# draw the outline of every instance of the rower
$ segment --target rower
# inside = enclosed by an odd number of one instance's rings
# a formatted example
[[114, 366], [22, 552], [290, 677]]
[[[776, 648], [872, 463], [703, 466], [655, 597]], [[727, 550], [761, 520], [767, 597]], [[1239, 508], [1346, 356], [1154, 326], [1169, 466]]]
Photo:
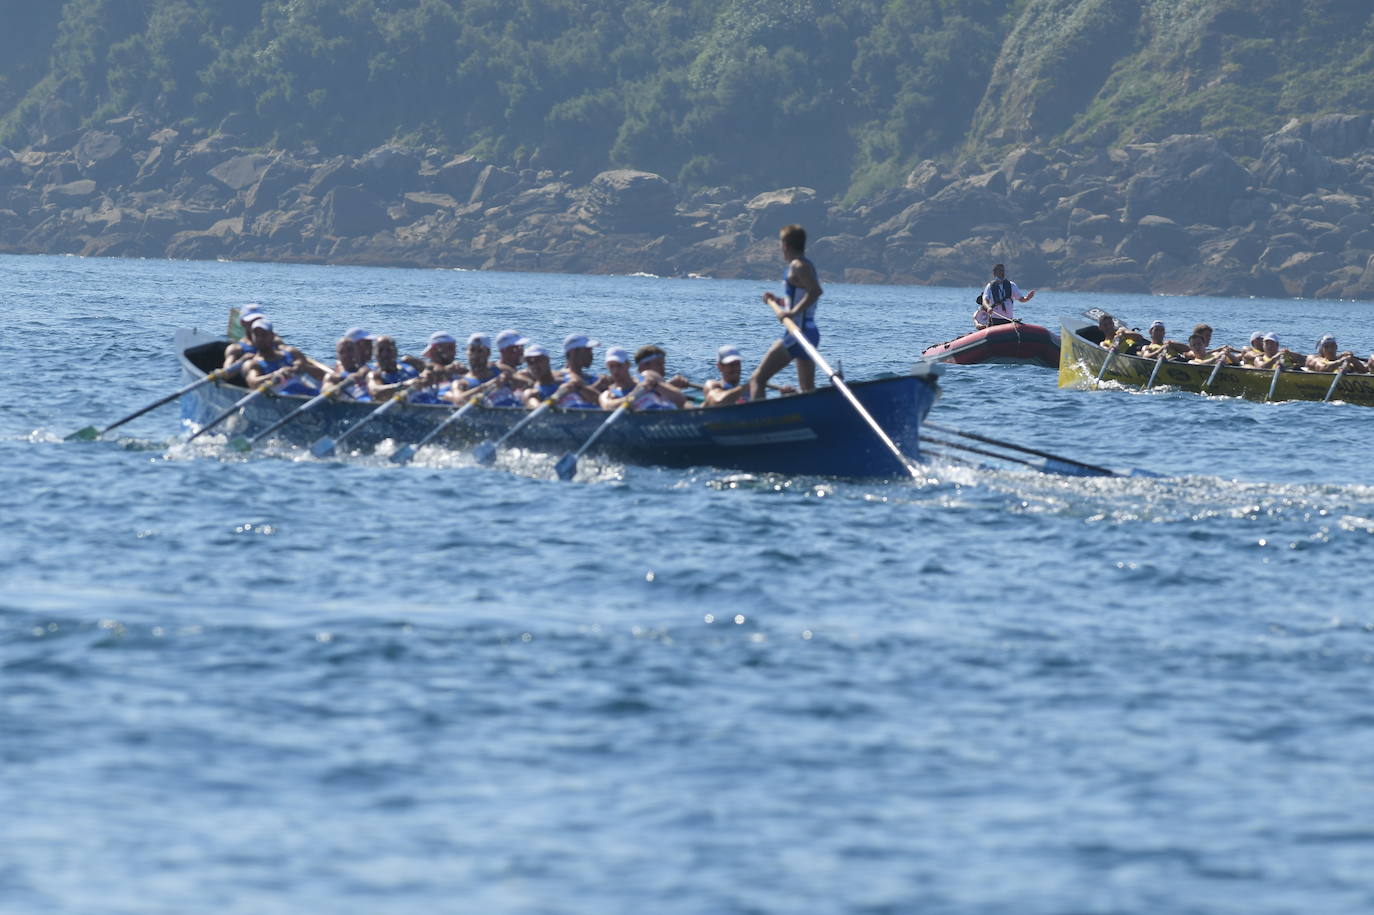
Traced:
[[1186, 345], [1165, 339], [1166, 329], [1164, 322], [1156, 320], [1149, 327], [1150, 342], [1141, 347], [1138, 356], [1149, 359], [1156, 359], [1163, 354], [1168, 358], [1183, 357], [1188, 350]]
[[418, 376], [417, 391], [411, 396], [410, 402], [420, 404], [435, 404], [445, 400], [453, 379], [463, 374], [464, 366], [456, 361], [456, 339], [448, 332], [436, 331], [430, 335], [427, 346], [422, 355], [427, 360], [424, 368]]
[[[508, 365], [490, 363], [491, 339], [486, 333], [475, 333], [469, 336], [467, 345], [468, 373], [454, 383], [449, 399], [456, 404], [462, 404], [471, 399], [476, 387], [499, 378], [505, 382], [485, 392], [484, 400], [489, 406], [513, 407], [522, 405], [522, 398], [516, 392], [525, 387], [524, 378]], [[523, 354], [524, 341], [519, 345]]]
[[1230, 361], [1230, 347], [1224, 347], [1209, 353], [1207, 346], [1207, 340], [1204, 334], [1195, 331], [1189, 337], [1189, 348], [1184, 354], [1190, 364], [1207, 365], [1212, 365], [1218, 362], [1226, 364]]
[[742, 358], [739, 348], [731, 343], [718, 348], [717, 370], [720, 378], [707, 380], [703, 388], [704, 401], [703, 406], [712, 407], [744, 403], [748, 401], [748, 389], [740, 384], [742, 368]]
[[572, 334], [564, 338], [563, 344], [565, 359], [565, 366], [561, 373], [564, 378], [570, 380], [575, 377], [581, 384], [593, 389], [594, 395], [593, 402], [605, 388], [609, 380], [591, 370], [593, 359], [593, 349], [600, 343], [582, 334]]
[[353, 327], [345, 332], [345, 336], [354, 342], [357, 352], [358, 361], [361, 365], [370, 366], [373, 357], [374, 337], [361, 327]]
[[666, 352], [656, 345], [647, 345], [636, 351], [634, 359], [639, 375], [638, 386], [642, 393], [633, 400], [633, 410], [666, 410], [683, 408], [691, 405], [678, 385], [686, 386], [689, 382], [685, 377], [679, 374], [670, 379], [666, 379]]
[[394, 338], [388, 335], [379, 335], [375, 340], [376, 366], [372, 368], [367, 377], [366, 382], [369, 393], [374, 400], [381, 401], [394, 394], [405, 384], [419, 377], [419, 371], [410, 360], [415, 357], [409, 357], [405, 360], [398, 359], [398, 351]]
[[1332, 335], [1325, 335], [1317, 342], [1317, 352], [1307, 357], [1305, 367], [1311, 372], [1329, 372], [1364, 373], [1374, 370], [1374, 357], [1369, 361], [1361, 360], [1352, 352], [1337, 353], [1337, 341]]
[[980, 329], [1014, 322], [1013, 311], [1013, 302], [1027, 303], [1035, 294], [1035, 290], [1031, 290], [1023, 295], [1015, 283], [1006, 278], [1004, 264], [994, 264], [993, 269], [993, 279], [985, 286], [979, 305], [973, 316], [975, 328]]
[[1251, 336], [1250, 340], [1247, 346], [1243, 348], [1240, 354], [1240, 361], [1242, 365], [1249, 366], [1254, 366], [1256, 360], [1262, 356], [1264, 351], [1263, 340], [1264, 334], [1260, 331], [1255, 331]]
[[608, 348], [605, 359], [607, 386], [600, 396], [600, 404], [603, 409], [613, 409], [630, 399], [631, 395], [637, 392], [638, 383], [629, 370], [629, 354], [624, 348], [616, 346]]
[[[762, 295], [765, 302], [782, 309], [779, 319], [789, 318], [797, 324], [805, 339], [815, 346], [819, 344], [820, 334], [816, 320], [817, 303], [823, 293], [814, 264], [805, 257], [806, 231], [799, 225], [791, 224], [780, 230], [780, 250], [786, 265], [783, 275], [784, 296], [780, 298], [770, 290]], [[803, 393], [814, 389], [815, 365], [789, 330], [770, 346], [749, 381], [750, 397], [754, 400], [765, 399], [768, 380], [795, 359], [799, 385]]]
[[1288, 369], [1301, 369], [1306, 361], [1306, 356], [1295, 352], [1285, 347], [1280, 348], [1280, 341], [1273, 332], [1263, 335], [1263, 352], [1254, 362], [1255, 367], [1261, 369], [1274, 369], [1282, 362]]
[[495, 342], [496, 350], [498, 354], [498, 367], [504, 367], [517, 374], [526, 375], [521, 368], [524, 358], [524, 348], [530, 341], [514, 329], [507, 329], [496, 335]]
[[1119, 325], [1111, 314], [1103, 313], [1098, 322], [1098, 328], [1102, 336], [1101, 346], [1105, 349], [1116, 348], [1118, 352], [1128, 355], [1136, 354], [1142, 346], [1146, 345], [1146, 338], [1135, 329], [1128, 329], [1123, 325]]
[[[252, 328], [253, 343], [257, 351], [256, 356], [248, 365], [244, 375], [245, 383], [250, 387], [256, 387], [264, 383], [271, 383], [276, 393], [288, 395], [313, 395], [319, 392], [318, 382], [323, 378], [323, 372], [308, 360], [297, 347], [279, 347], [272, 322], [264, 317], [254, 322]], [[302, 372], [309, 377], [301, 377]]]
[[534, 383], [525, 393], [525, 406], [531, 410], [550, 398], [560, 407], [576, 409], [591, 409], [597, 406], [598, 393], [575, 376], [571, 378], [561, 378], [552, 372], [548, 351], [538, 343], [528, 345], [523, 352], [528, 371]]
[[325, 382], [330, 385], [343, 385], [341, 392], [352, 400], [363, 401], [370, 401], [371, 397], [366, 384], [366, 377], [370, 370], [368, 366], [360, 360], [358, 342], [356, 338], [346, 334], [336, 344], [336, 362], [333, 368], [325, 377]]
[[[239, 324], [243, 331], [243, 338], [231, 343], [226, 347], [223, 365], [226, 369], [238, 361], [241, 357], [256, 355], [258, 349], [252, 344], [251, 333], [253, 323], [266, 316], [263, 311], [261, 305], [253, 303], [245, 306], [239, 316]], [[235, 373], [241, 377], [242, 368]]]

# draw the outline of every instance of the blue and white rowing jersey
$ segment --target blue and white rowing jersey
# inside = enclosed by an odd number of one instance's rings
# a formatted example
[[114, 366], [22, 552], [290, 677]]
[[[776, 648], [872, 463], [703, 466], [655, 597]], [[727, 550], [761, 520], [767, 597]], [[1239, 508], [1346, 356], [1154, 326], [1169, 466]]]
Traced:
[[[288, 395], [313, 395], [319, 393], [318, 385], [310, 377], [297, 374], [282, 382], [278, 382], [274, 388], [277, 393]], [[295, 365], [294, 356], [288, 352], [282, 352], [278, 358], [274, 360], [261, 357], [254, 360], [254, 366], [258, 372], [264, 374], [276, 371], [284, 367]]]

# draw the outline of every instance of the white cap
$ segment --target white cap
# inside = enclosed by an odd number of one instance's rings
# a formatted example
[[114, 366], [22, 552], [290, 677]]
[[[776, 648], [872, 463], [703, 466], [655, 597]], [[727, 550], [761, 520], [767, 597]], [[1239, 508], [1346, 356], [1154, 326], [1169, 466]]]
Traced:
[[471, 347], [475, 345], [490, 350], [491, 348], [491, 341], [488, 334], [477, 332], [470, 335], [467, 341], [467, 346]]
[[1253, 342], [1256, 340], [1263, 340], [1264, 334], [1260, 331], [1254, 331], [1250, 337], [1250, 341]]
[[258, 330], [259, 329], [271, 332], [274, 330], [272, 322], [266, 317], [258, 317], [254, 322], [253, 330]]
[[542, 345], [536, 343], [525, 346], [524, 354], [526, 359], [549, 356], [548, 350]]
[[240, 312], [241, 317], [263, 312], [263, 306], [257, 303], [251, 303], [244, 306], [243, 307]]
[[1279, 338], [1274, 333], [1270, 332], [1265, 334], [1263, 339], [1266, 343], [1271, 341], [1277, 343], [1279, 342]]
[[573, 349], [580, 348], [594, 348], [599, 345], [599, 341], [589, 339], [586, 335], [578, 334], [572, 334], [564, 338], [563, 345], [563, 349], [565, 353]]
[[524, 346], [528, 344], [529, 340], [521, 336], [518, 331], [511, 329], [507, 329], [499, 333], [495, 339], [495, 344], [498, 349], [503, 349], [514, 346]]
[[1333, 336], [1328, 334], [1321, 337], [1317, 344], [1317, 348], [1319, 349], [1329, 343], [1335, 345], [1337, 341]]
[[1157, 320], [1152, 322], [1148, 329], [1151, 331], [1157, 327], [1164, 330], [1165, 326], [1162, 321]]
[[441, 344], [456, 344], [455, 338], [449, 333], [440, 331], [436, 331], [430, 335], [428, 342], [429, 348]]
[[726, 344], [718, 348], [718, 362], [724, 364], [734, 362], [741, 362], [742, 358], [738, 346], [731, 344]]
[[608, 349], [605, 356], [605, 363], [609, 365], [613, 363], [628, 364], [630, 359], [629, 353], [623, 347], [615, 346]]
[[241, 315], [240, 320], [241, 326], [248, 327], [255, 323], [268, 319], [264, 312], [259, 311]]
[[354, 327], [347, 330], [344, 335], [344, 338], [355, 342], [372, 338], [370, 334], [360, 327]]

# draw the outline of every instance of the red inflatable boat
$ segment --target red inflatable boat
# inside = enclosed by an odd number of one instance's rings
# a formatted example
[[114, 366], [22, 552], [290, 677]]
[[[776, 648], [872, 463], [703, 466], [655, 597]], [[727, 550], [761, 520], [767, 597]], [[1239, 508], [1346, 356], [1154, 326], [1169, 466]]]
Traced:
[[929, 347], [922, 354], [923, 359], [934, 362], [952, 362], [958, 364], [1025, 364], [1056, 368], [1059, 364], [1060, 341], [1058, 337], [1043, 326], [1014, 322], [977, 330], [955, 339]]

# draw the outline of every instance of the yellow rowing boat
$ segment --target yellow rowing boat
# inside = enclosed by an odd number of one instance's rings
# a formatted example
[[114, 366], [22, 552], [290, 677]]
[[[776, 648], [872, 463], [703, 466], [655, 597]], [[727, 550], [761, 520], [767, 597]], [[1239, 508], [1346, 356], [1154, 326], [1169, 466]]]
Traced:
[[1322, 401], [1328, 399], [1374, 407], [1374, 375], [1345, 373], [1337, 379], [1336, 373], [1320, 373], [1296, 370], [1283, 370], [1275, 381], [1273, 370], [1224, 366], [1213, 375], [1213, 366], [1166, 361], [1156, 368], [1156, 360], [1120, 354], [1111, 354], [1099, 344], [1100, 332], [1095, 324], [1062, 320], [1059, 376], [1059, 387], [1090, 385], [1097, 380], [1115, 382], [1127, 388], [1146, 388], [1154, 372], [1153, 387], [1167, 387], [1198, 393], [1240, 397], [1255, 400], [1297, 400]]

